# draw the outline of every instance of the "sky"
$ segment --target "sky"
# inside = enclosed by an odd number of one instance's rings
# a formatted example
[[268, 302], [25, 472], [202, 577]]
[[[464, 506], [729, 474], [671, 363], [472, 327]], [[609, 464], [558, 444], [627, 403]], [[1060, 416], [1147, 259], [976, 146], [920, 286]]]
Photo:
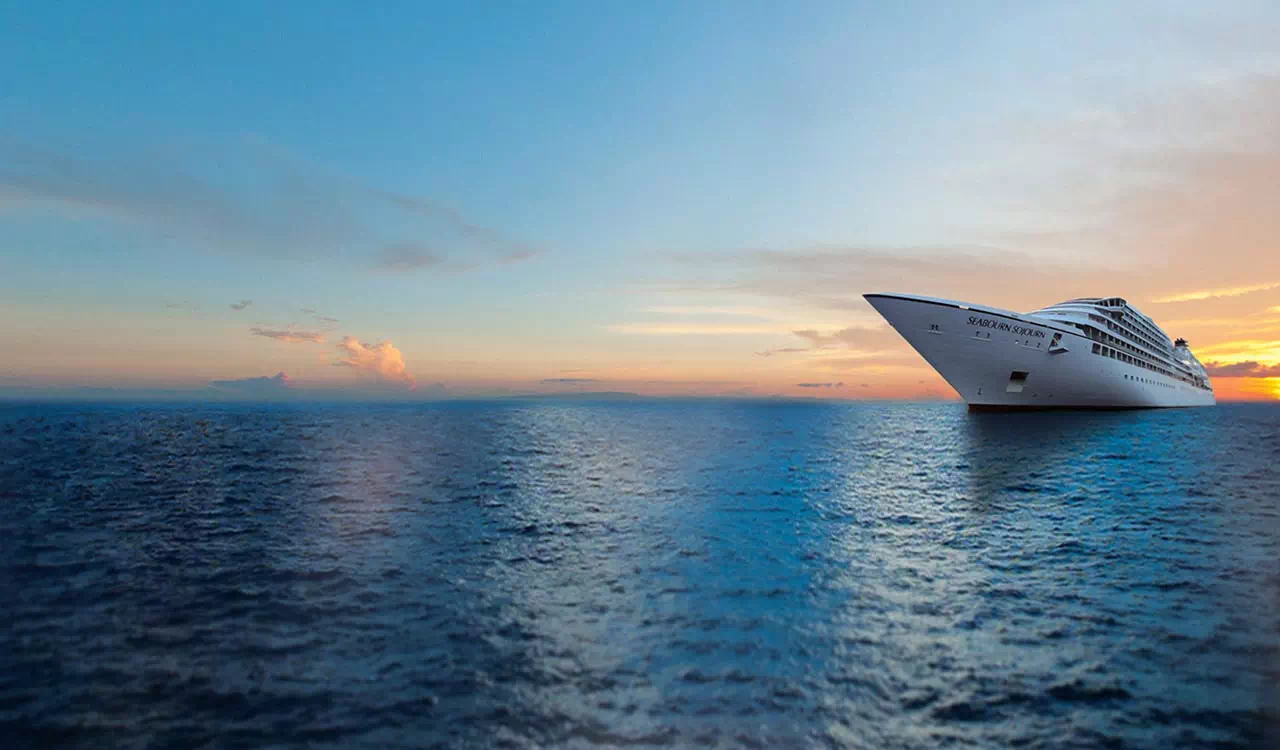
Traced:
[[654, 395], [953, 399], [957, 396], [860, 297], [867, 292], [911, 292], [1025, 311], [1077, 296], [1123, 296], [1192, 348], [1210, 370], [1220, 399], [1280, 399], [1280, 25], [1280, 5], [1266, 2], [918, 2], [372, 3], [278, 2], [0, 4], [0, 384], [0, 397], [179, 395], [214, 398], [437, 398], [616, 390]]

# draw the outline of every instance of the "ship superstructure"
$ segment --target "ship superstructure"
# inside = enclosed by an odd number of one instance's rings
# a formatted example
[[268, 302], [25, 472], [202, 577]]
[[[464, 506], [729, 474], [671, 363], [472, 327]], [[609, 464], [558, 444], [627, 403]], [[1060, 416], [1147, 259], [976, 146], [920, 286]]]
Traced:
[[1155, 322], [1121, 297], [1077, 298], [1027, 313], [1019, 313], [983, 305], [907, 294], [867, 294], [866, 299], [973, 408], [1124, 408], [1210, 406], [1216, 402], [1208, 375], [1184, 339], [1171, 339]]

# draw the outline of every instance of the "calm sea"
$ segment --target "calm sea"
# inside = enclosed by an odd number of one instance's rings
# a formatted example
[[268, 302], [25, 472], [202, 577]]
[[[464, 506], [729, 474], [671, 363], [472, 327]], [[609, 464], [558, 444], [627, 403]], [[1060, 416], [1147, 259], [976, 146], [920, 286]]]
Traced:
[[489, 402], [394, 406], [0, 406], [0, 736], [3, 747], [544, 747], [1280, 747], [1280, 406], [1113, 413], [968, 414], [961, 405], [646, 400], [627, 402]]

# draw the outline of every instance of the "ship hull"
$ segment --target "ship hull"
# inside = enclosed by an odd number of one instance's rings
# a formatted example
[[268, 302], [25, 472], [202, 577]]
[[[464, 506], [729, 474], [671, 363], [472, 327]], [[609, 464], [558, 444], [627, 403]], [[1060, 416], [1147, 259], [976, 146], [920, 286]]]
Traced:
[[981, 305], [906, 295], [869, 294], [865, 297], [896, 331], [950, 384], [973, 410], [1065, 409], [1115, 409], [1213, 406], [1215, 402], [1213, 392], [1153, 371], [1093, 353], [1093, 341], [1064, 325]]

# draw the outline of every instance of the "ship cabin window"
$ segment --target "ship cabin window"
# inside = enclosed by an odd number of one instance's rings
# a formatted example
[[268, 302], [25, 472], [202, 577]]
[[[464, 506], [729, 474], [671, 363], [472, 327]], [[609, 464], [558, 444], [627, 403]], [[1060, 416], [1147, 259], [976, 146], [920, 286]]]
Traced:
[[1101, 346], [1097, 343], [1092, 343], [1092, 354], [1099, 354]]

